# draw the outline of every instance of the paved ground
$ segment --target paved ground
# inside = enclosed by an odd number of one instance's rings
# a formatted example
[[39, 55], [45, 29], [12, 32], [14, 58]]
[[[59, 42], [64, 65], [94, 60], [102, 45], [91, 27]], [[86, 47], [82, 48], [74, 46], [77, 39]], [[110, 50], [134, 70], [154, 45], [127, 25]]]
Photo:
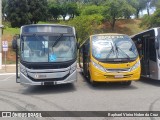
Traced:
[[1, 70], [0, 68], [0, 74], [5, 73], [15, 73], [16, 69], [16, 67], [13, 63], [13, 65], [5, 65], [7, 66], [3, 65], [2, 68]]
[[[136, 82], [133, 82], [131, 86], [127, 87], [120, 84], [99, 84], [95, 87], [92, 87], [83, 77], [79, 71], [78, 74], [78, 80], [76, 83], [67, 85], [49, 86], [35, 86], [25, 87], [20, 85], [15, 82], [15, 74], [8, 74], [0, 73], [0, 111], [33, 111], [73, 111], [156, 111], [160, 110], [160, 82], [151, 80], [144, 79]], [[84, 119], [91, 120], [93, 119], [98, 120], [143, 120], [159, 120], [160, 118], [142, 118], [144, 117], [138, 118], [115, 118], [110, 118], [55, 118], [53, 120], [69, 120], [73, 119], [84, 120]], [[43, 119], [47, 119], [52, 120], [53, 118], [43, 118]]]

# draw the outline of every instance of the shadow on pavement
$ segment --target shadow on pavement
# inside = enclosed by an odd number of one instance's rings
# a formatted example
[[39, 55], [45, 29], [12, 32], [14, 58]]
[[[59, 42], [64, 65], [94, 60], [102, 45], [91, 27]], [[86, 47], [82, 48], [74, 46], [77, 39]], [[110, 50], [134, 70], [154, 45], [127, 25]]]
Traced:
[[141, 76], [140, 82], [150, 85], [154, 85], [155, 86], [160, 87], [160, 80], [156, 80], [148, 78], [142, 77]]
[[30, 86], [22, 90], [22, 94], [33, 94], [31, 95], [37, 94], [35, 95], [41, 94], [39, 95], [44, 94], [56, 94], [63, 93], [72, 92], [76, 91], [76, 89], [74, 85], [74, 83], [72, 84], [65, 84], [61, 85], [47, 86]]
[[119, 82], [107, 82], [97, 83], [94, 85], [91, 84], [88, 79], [84, 77], [82, 72], [79, 72], [80, 76], [83, 78], [86, 83], [86, 84], [90, 89], [95, 90], [133, 90], [138, 89], [136, 86], [131, 83], [131, 85], [130, 86], [126, 86], [122, 84]]

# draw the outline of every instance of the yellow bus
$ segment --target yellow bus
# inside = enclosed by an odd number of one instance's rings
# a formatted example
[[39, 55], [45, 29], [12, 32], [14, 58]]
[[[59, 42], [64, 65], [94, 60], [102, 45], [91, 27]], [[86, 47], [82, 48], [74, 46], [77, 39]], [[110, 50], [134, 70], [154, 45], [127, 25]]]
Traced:
[[97, 83], [98, 82], [120, 82], [125, 85], [130, 85], [132, 80], [139, 80], [140, 76], [141, 68], [139, 56], [136, 47], [134, 43], [129, 36], [128, 36], [124, 34], [111, 33], [107, 33], [105, 34], [98, 34], [92, 35], [80, 45], [79, 54], [79, 65], [82, 71], [84, 76], [88, 78], [89, 81], [93, 84]]

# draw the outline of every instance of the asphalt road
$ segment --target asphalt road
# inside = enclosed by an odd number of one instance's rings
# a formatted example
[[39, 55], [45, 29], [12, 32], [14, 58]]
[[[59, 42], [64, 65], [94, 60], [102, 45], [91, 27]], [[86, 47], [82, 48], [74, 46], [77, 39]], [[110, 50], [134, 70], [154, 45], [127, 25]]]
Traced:
[[[55, 86], [35, 86], [25, 87], [20, 85], [15, 82], [15, 74], [4, 75], [0, 75], [0, 111], [160, 111], [160, 81], [145, 79], [144, 78], [136, 82], [132, 82], [131, 86], [124, 86], [120, 84], [109, 84], [105, 83], [101, 84], [98, 84], [94, 87], [89, 84], [79, 71], [78, 74], [78, 81], [72, 84], [61, 85]], [[65, 120], [69, 120], [73, 119], [82, 120], [86, 119], [89, 120], [95, 119], [96, 120], [159, 120], [160, 118], [148, 117], [131, 117], [127, 118], [113, 117], [109, 117], [103, 118], [105, 117], [95, 118], [74, 117], [72, 118], [25, 118], [28, 119], [38, 119], [61, 120], [59, 119]]]

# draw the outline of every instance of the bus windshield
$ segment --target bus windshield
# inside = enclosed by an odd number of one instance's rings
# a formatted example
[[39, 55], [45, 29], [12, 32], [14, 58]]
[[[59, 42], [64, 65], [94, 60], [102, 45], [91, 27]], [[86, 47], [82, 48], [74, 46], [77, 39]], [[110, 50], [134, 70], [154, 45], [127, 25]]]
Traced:
[[62, 35], [58, 36], [40, 35], [32, 34], [34, 35], [24, 35], [20, 38], [22, 39], [21, 46], [21, 60], [25, 61], [26, 62], [63, 62], [72, 60], [76, 58], [76, 50], [75, 45], [76, 47], [76, 42], [75, 37], [71, 36], [66, 36]]
[[100, 60], [104, 60], [115, 59], [113, 60], [120, 59], [118, 60], [123, 59], [135, 59], [138, 55], [137, 50], [134, 44], [130, 38], [128, 36], [124, 35], [113, 35], [111, 36], [107, 35], [101, 35], [97, 36], [93, 36], [92, 39], [92, 55], [96, 58]]

